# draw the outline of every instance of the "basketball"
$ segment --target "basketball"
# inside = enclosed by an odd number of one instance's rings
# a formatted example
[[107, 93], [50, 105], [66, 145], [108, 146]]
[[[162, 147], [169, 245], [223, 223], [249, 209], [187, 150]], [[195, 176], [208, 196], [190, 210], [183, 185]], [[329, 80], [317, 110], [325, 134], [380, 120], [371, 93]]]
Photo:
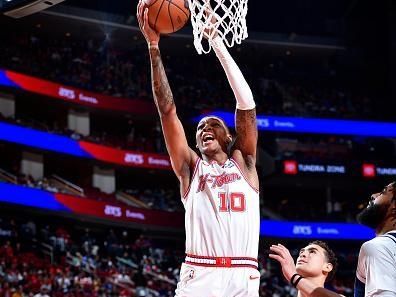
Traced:
[[190, 16], [190, 12], [188, 6], [188, 0], [146, 0], [146, 5], [148, 8], [148, 18], [150, 26], [155, 30], [160, 33], [164, 34], [168, 34], [173, 33], [181, 29], [187, 22]]

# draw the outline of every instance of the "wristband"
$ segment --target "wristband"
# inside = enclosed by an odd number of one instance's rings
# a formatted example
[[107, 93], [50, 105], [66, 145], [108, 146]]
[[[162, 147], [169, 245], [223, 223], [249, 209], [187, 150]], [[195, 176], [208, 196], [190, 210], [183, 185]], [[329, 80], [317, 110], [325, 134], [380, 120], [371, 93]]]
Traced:
[[293, 275], [290, 280], [290, 282], [292, 285], [296, 276], [301, 276], [297, 273], [293, 274]]
[[300, 280], [304, 278], [303, 276], [299, 275], [299, 278], [298, 276], [297, 281], [296, 279], [294, 283], [292, 283], [293, 287], [297, 288], [297, 286], [300, 281]]
[[152, 49], [158, 49], [159, 47], [158, 43], [153, 44], [149, 43], [148, 46], [149, 50], [150, 49], [154, 48]]

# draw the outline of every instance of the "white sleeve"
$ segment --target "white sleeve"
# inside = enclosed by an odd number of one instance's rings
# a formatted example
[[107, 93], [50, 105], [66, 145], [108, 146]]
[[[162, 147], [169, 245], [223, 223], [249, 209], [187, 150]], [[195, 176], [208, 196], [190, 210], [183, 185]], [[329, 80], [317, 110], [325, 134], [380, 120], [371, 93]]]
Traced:
[[395, 243], [384, 237], [380, 236], [363, 244], [361, 250], [359, 257], [359, 262], [363, 261], [362, 271], [359, 272], [359, 265], [358, 267], [357, 276], [359, 279], [359, 274], [362, 273], [365, 281], [365, 296], [376, 296], [380, 297], [391, 296], [396, 297], [396, 280], [395, 257], [394, 255]]
[[232, 57], [229, 53], [221, 38], [216, 36], [211, 42], [212, 47], [222, 66], [227, 76], [229, 82], [234, 93], [237, 103], [236, 107], [240, 110], [250, 110], [255, 108], [255, 104], [252, 92], [242, 73], [236, 63]]
[[366, 257], [362, 247], [360, 250], [359, 254], [357, 267], [356, 272], [356, 276], [362, 283], [366, 284], [366, 263]]

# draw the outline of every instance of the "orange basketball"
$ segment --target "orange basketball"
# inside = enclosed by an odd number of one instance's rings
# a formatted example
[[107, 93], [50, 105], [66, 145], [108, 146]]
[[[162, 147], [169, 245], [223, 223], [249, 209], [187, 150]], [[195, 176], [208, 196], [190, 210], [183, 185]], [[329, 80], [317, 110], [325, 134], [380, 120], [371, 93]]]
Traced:
[[190, 12], [188, 6], [188, 0], [146, 0], [146, 5], [148, 8], [148, 17], [150, 26], [158, 32], [164, 34], [169, 34], [177, 31], [181, 29], [187, 22], [190, 16]]

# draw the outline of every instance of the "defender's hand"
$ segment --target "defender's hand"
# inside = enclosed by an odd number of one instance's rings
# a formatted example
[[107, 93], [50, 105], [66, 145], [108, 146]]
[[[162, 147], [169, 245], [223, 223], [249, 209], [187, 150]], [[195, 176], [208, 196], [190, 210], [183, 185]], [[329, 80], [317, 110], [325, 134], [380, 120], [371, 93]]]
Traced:
[[284, 246], [280, 244], [276, 245], [271, 245], [270, 249], [273, 253], [268, 255], [270, 256], [269, 257], [278, 261], [281, 265], [283, 274], [287, 281], [290, 281], [292, 276], [296, 273], [296, 269], [294, 261], [288, 249]]
[[160, 39], [160, 33], [151, 28], [148, 21], [148, 9], [146, 6], [145, 0], [139, 0], [139, 2], [137, 8], [137, 17], [140, 29], [144, 36], [149, 46], [158, 46], [159, 41]]

